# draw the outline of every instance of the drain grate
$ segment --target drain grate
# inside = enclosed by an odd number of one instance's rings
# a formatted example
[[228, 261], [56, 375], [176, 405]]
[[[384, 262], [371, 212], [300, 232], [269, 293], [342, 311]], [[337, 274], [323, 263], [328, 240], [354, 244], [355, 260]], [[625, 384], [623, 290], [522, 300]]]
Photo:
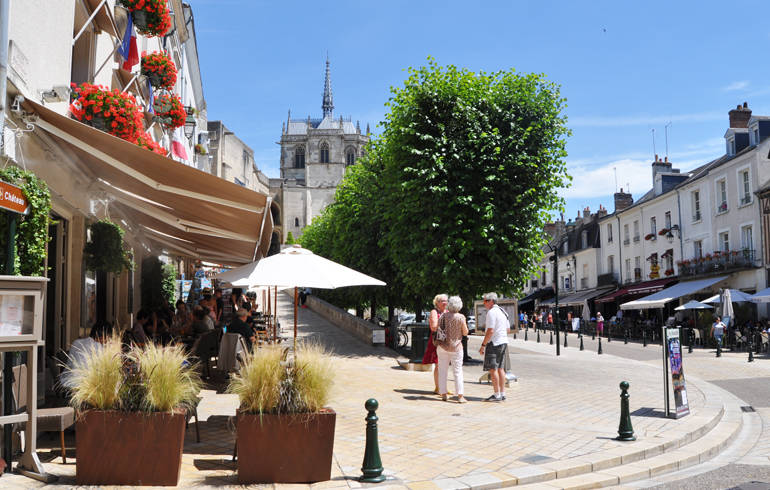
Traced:
[[751, 406], [742, 406], [740, 407], [743, 412], [755, 412], [755, 409]]

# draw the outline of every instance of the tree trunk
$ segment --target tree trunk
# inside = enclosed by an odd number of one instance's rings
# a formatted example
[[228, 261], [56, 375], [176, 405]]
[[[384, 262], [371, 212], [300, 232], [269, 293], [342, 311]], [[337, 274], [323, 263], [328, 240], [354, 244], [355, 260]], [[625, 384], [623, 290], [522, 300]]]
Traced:
[[371, 296], [370, 321], [371, 322], [377, 324], [377, 299], [376, 294], [373, 293]]
[[415, 297], [415, 322], [422, 322], [423, 320], [422, 303], [419, 297]]

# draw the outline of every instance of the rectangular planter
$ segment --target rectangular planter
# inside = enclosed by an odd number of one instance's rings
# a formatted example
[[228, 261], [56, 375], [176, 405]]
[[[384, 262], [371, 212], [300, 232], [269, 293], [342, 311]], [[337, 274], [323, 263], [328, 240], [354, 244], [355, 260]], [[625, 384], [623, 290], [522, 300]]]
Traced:
[[240, 484], [263, 483], [308, 483], [330, 480], [331, 472], [336, 414], [331, 408], [318, 413], [279, 415], [269, 414], [257, 415], [238, 412], [237, 427], [238, 480]]
[[80, 414], [76, 422], [76, 481], [78, 485], [138, 485], [177, 486], [180, 474], [185, 425], [185, 412], [165, 413], [142, 413], [90, 410]]

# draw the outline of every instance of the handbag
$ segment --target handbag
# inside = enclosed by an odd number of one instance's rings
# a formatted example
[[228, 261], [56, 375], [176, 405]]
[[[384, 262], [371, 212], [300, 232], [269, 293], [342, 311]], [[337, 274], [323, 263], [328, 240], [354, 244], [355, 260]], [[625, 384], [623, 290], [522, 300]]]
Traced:
[[443, 328], [442, 320], [444, 319], [444, 315], [439, 319], [439, 323], [433, 337], [433, 342], [434, 346], [438, 346], [443, 343], [447, 341], [447, 336], [446, 332]]

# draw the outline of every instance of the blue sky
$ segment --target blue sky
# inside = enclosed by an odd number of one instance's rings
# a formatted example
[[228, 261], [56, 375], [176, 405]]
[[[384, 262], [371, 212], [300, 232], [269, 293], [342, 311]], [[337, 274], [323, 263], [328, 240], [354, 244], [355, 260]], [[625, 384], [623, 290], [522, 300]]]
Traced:
[[440, 63], [487, 71], [503, 69], [542, 73], [561, 86], [572, 135], [568, 141], [568, 168], [574, 179], [572, 187], [561, 191], [567, 202], [565, 217], [572, 218], [586, 205], [594, 212], [601, 203], [612, 212], [612, 195], [617, 187], [629, 188], [635, 199], [651, 187], [651, 163], [653, 156], [653, 128], [657, 154], [666, 154], [665, 127], [668, 123], [668, 156], [675, 166], [687, 171], [724, 153], [723, 135], [728, 125], [727, 111], [745, 101], [756, 115], [770, 115], [770, 66], [767, 62], [770, 42], [770, 2], [661, 1], [635, 2], [601, 1], [387, 1], [265, 2], [250, 0], [188, 0], [193, 6], [209, 120], [220, 119], [254, 150], [256, 163], [269, 176], [278, 177], [280, 130], [290, 108], [293, 117], [320, 116], [325, 54], [331, 59], [335, 113], [371, 124], [373, 132], [383, 117], [390, 87], [404, 82], [407, 67], [423, 65], [431, 55]]

